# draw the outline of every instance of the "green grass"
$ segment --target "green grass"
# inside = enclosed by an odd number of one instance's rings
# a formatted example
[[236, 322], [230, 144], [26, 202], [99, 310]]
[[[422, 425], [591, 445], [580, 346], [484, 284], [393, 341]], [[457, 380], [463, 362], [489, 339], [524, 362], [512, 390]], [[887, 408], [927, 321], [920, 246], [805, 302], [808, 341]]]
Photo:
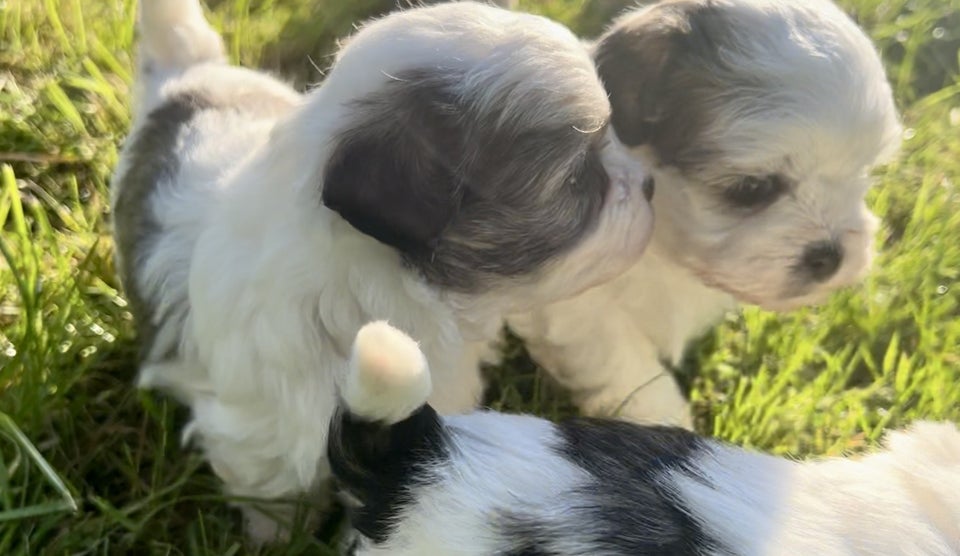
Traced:
[[[131, 388], [135, 369], [132, 321], [114, 275], [107, 206], [109, 174], [127, 126], [134, 10], [133, 0], [0, 0], [0, 537], [0, 554], [247, 554], [237, 520], [204, 464], [177, 444], [184, 410], [160, 397]], [[878, 172], [870, 203], [886, 223], [877, 238], [882, 248], [873, 273], [862, 286], [836, 294], [825, 306], [780, 316], [752, 309], [731, 317], [694, 348], [688, 363], [700, 430], [741, 444], [798, 456], [841, 453], [875, 444], [884, 430], [921, 418], [960, 420], [960, 79], [960, 9], [942, 0], [844, 0], [881, 45], [909, 133], [899, 160]], [[243, 62], [279, 68], [302, 83], [317, 81], [335, 37], [348, 32], [356, 18], [381, 12], [386, 0], [223, 0], [211, 3], [214, 23], [224, 30], [232, 57]], [[507, 343], [507, 363], [491, 372], [493, 406], [554, 416], [570, 413], [570, 405], [513, 343]], [[566, 21], [583, 34], [596, 33], [617, 1], [528, 0], [520, 5]], [[309, 535], [299, 535], [291, 545], [261, 552], [271, 554], [326, 554], [331, 552]]]

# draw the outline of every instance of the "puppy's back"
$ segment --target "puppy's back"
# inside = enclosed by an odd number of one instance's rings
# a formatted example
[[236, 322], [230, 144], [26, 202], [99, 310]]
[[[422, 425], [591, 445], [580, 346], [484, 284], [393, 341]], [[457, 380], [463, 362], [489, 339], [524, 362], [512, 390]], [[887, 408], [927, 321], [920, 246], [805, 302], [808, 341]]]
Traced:
[[[197, 0], [156, 0], [142, 3], [139, 20], [140, 44], [132, 129], [124, 145], [111, 187], [113, 220], [120, 277], [137, 322], [143, 360], [157, 362], [170, 359], [178, 347], [180, 333], [189, 314], [187, 281], [194, 242], [202, 229], [220, 179], [265, 140], [276, 118], [288, 112], [298, 101], [300, 95], [268, 76], [226, 64], [220, 36], [207, 24]], [[153, 383], [148, 370], [142, 375], [146, 385]]]
[[442, 418], [425, 402], [431, 391], [427, 364], [415, 341], [384, 322], [373, 322], [361, 329], [355, 341], [349, 370], [339, 379], [340, 406], [330, 428], [328, 454], [332, 470], [351, 507], [351, 525], [360, 537], [352, 549], [358, 554], [651, 554], [693, 554], [709, 544], [703, 531], [675, 499], [668, 476], [671, 470], [686, 467], [707, 445], [686, 430], [664, 427], [639, 427], [627, 423], [578, 419], [556, 425], [535, 417], [484, 412]]
[[357, 555], [565, 555], [633, 556], [652, 555], [703, 556], [898, 554], [952, 555], [960, 552], [960, 433], [953, 424], [918, 423], [908, 430], [889, 434], [885, 450], [858, 459], [838, 458], [802, 463], [741, 449], [675, 427], [645, 426], [615, 420], [573, 419], [555, 424], [533, 417], [480, 411], [466, 415], [439, 417], [425, 402], [431, 391], [426, 360], [413, 340], [382, 321], [366, 325], [357, 336], [349, 370], [340, 381], [341, 404], [329, 435], [329, 456], [334, 475], [355, 504], [351, 523], [358, 535], [350, 549]]

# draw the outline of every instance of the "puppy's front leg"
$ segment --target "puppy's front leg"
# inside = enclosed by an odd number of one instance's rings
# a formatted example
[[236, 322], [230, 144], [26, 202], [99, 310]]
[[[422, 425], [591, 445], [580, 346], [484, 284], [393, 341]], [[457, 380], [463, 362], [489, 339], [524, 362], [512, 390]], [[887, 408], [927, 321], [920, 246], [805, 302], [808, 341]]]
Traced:
[[[326, 428], [336, 405], [334, 376], [346, 363], [349, 353], [325, 336], [318, 322], [318, 302], [305, 295], [303, 287], [293, 282], [301, 276], [294, 273], [270, 273], [268, 269], [281, 268], [280, 262], [269, 259], [256, 266], [248, 257], [235, 231], [229, 234], [214, 230], [200, 237], [191, 269], [190, 290], [192, 313], [187, 329], [195, 349], [191, 350], [199, 368], [206, 369], [207, 389], [190, 400], [194, 418], [185, 432], [196, 440], [229, 494], [266, 501], [297, 500], [316, 491], [330, 474], [325, 458]], [[254, 541], [271, 541], [285, 536], [290, 524], [284, 522], [273, 528], [257, 512], [247, 511], [249, 531]], [[285, 521], [295, 513], [292, 508], [271, 504], [262, 511]], [[289, 253], [278, 249], [272, 255], [279, 258]]]
[[[215, 384], [215, 394], [195, 400], [193, 405], [194, 417], [187, 431], [199, 442], [208, 461], [229, 495], [256, 500], [240, 502], [249, 538], [257, 543], [287, 540], [299, 512], [305, 512], [307, 526], [315, 522], [327, 501], [323, 495], [329, 469], [324, 458], [325, 424], [330, 418], [334, 401], [325, 380], [305, 380], [274, 369], [259, 369], [264, 378], [272, 374], [276, 381], [263, 380], [258, 388], [245, 389], [237, 385], [245, 379], [237, 374], [234, 385]], [[275, 394], [285, 390], [282, 401]]]
[[[526, 340], [527, 349], [535, 361], [545, 369], [563, 386], [570, 389], [578, 405], [585, 415], [617, 417], [640, 423], [667, 424], [692, 428], [692, 421], [688, 405], [672, 374], [660, 361], [658, 350], [630, 316], [614, 309], [602, 318], [579, 319], [576, 312], [550, 314], [547, 320], [543, 314], [514, 315], [509, 320], [510, 326]], [[590, 329], [584, 330], [584, 322], [589, 323]]]
[[[671, 373], [651, 352], [653, 348], [635, 345], [625, 349], [625, 344], [619, 344], [613, 349], [619, 353], [609, 355], [624, 363], [611, 362], [607, 368], [618, 371], [595, 388], [591, 386], [596, 377], [591, 376], [580, 377], [580, 388], [571, 386], [579, 406], [585, 415], [616, 417], [639, 423], [673, 425], [692, 430], [693, 425], [688, 403], [680, 391]], [[631, 361], [633, 366], [628, 365], [625, 361]], [[638, 343], [646, 343], [644, 338]]]
[[437, 373], [432, 377], [433, 385], [433, 391], [428, 401], [441, 414], [449, 415], [466, 413], [474, 410], [480, 403], [483, 392], [483, 380], [479, 371], [482, 363], [486, 361], [493, 361], [495, 356], [491, 344], [487, 342], [469, 342], [464, 344], [461, 356], [454, 372]]

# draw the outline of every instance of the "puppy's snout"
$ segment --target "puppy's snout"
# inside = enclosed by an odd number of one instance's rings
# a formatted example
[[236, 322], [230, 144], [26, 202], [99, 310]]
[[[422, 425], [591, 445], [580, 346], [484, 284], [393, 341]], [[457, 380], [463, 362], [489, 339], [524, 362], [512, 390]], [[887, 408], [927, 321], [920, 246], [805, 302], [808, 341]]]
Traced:
[[642, 189], [643, 195], [647, 202], [651, 202], [655, 191], [655, 181], [652, 176], [648, 176], [642, 183]]
[[815, 282], [824, 282], [834, 275], [841, 265], [843, 258], [843, 247], [835, 241], [823, 241], [808, 245], [805, 249], [798, 269]]

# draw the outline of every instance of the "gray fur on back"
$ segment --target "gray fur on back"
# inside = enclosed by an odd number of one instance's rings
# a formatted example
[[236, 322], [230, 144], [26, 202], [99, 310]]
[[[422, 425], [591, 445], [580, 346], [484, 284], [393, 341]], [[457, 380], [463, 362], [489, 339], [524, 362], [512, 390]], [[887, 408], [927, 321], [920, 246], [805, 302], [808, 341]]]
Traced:
[[153, 309], [137, 285], [137, 268], [162, 229], [152, 209], [150, 199], [160, 184], [174, 181], [181, 165], [175, 149], [181, 134], [198, 113], [214, 105], [200, 94], [180, 94], [172, 97], [151, 112], [123, 151], [129, 167], [112, 185], [117, 191], [113, 217], [114, 234], [119, 257], [119, 275], [137, 325], [141, 358], [150, 352], [157, 331], [153, 316]]

